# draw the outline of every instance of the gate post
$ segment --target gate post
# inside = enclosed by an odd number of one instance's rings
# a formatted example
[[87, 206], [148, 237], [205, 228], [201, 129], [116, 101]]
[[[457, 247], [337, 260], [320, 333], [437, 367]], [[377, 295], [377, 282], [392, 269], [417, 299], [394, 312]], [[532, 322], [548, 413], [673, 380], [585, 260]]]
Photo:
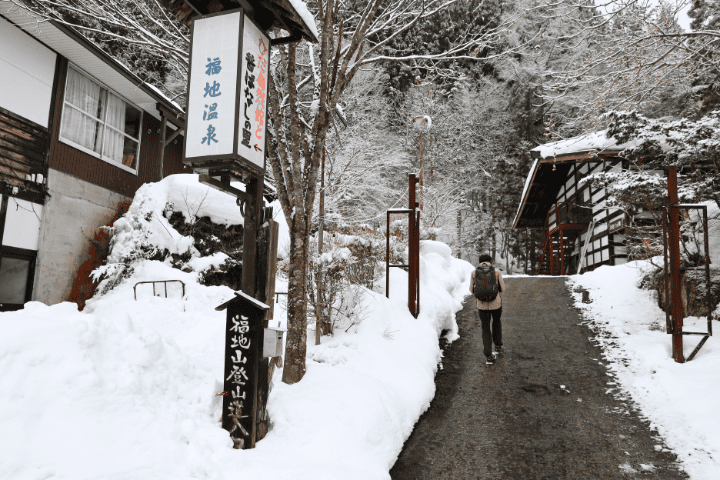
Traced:
[[[414, 174], [409, 174], [409, 219], [408, 260], [409, 269], [408, 274], [408, 307], [412, 315], [417, 318], [419, 311], [419, 211], [417, 210], [416, 195], [416, 185], [419, 181]], [[422, 170], [420, 174], [422, 176]]]
[[685, 363], [682, 334], [683, 324], [683, 308], [681, 295], [680, 266], [679, 211], [678, 206], [677, 171], [676, 167], [668, 167], [667, 185], [668, 189], [667, 205], [668, 223], [668, 246], [670, 262], [671, 305], [672, 317], [672, 343], [673, 357], [677, 363]]
[[[389, 298], [389, 272], [391, 267], [408, 268], [408, 307], [410, 312], [416, 319], [419, 314], [420, 302], [419, 261], [419, 235], [420, 213], [416, 199], [416, 186], [418, 179], [415, 174], [409, 174], [409, 208], [392, 209], [388, 209], [386, 215], [387, 224], [386, 239], [386, 297]], [[390, 222], [391, 214], [408, 214], [408, 264], [390, 264]]]

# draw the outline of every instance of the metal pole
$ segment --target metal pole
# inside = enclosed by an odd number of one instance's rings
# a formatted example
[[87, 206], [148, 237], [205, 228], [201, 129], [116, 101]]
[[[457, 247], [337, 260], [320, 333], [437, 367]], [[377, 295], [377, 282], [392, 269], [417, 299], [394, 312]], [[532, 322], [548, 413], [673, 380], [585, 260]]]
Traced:
[[[422, 211], [423, 207], [423, 187], [424, 183], [423, 179], [424, 175], [423, 154], [423, 133], [424, 132], [420, 131], [420, 140], [419, 157], [420, 161], [419, 182], [419, 207]], [[415, 209], [414, 204], [409, 206], [409, 208]], [[415, 196], [415, 192], [413, 191], [413, 197]], [[414, 190], [414, 184], [411, 188]]]
[[164, 172], [163, 171], [164, 157], [166, 145], [166, 139], [167, 119], [164, 114], [163, 115], [161, 111], [162, 119], [162, 125], [161, 127], [162, 131], [160, 144], [159, 167], [159, 180], [163, 179]]
[[668, 256], [668, 242], [667, 235], [669, 226], [668, 225], [667, 211], [664, 211], [662, 215], [663, 237], [664, 256], [663, 279], [663, 286], [665, 291], [664, 306], [666, 321], [666, 330], [668, 334], [672, 334], [674, 330], [670, 312], [670, 290]]
[[389, 262], [390, 258], [389, 254], [390, 242], [390, 235], [389, 231], [390, 227], [390, 214], [389, 210], [386, 214], [387, 218], [386, 239], [386, 298], [389, 298], [389, 272], [390, 266]]
[[408, 260], [408, 306], [409, 310], [414, 317], [417, 317], [417, 299], [418, 287], [417, 283], [419, 264], [419, 253], [418, 249], [419, 241], [418, 223], [416, 220], [417, 215], [416, 188], [418, 181], [414, 174], [409, 174], [409, 205], [410, 211], [408, 221], [409, 219]]
[[712, 296], [711, 291], [712, 284], [711, 283], [710, 269], [709, 264], [710, 264], [709, 247], [708, 221], [707, 214], [707, 207], [702, 208], [703, 216], [704, 239], [705, 251], [705, 258], [706, 284], [706, 301], [708, 308], [707, 324], [709, 335], [712, 335], [712, 325], [711, 321], [712, 317], [712, 309], [711, 300]]
[[683, 322], [683, 308], [681, 294], [680, 267], [679, 211], [677, 207], [678, 200], [677, 177], [677, 172], [676, 167], [668, 167], [668, 175], [667, 180], [668, 192], [669, 233], [668, 238], [671, 273], [671, 292], [672, 298], [671, 302], [673, 326], [672, 340], [673, 352], [673, 357], [677, 363], [684, 363], [683, 342], [682, 336]]
[[[324, 198], [325, 194], [324, 189], [325, 184], [324, 180], [325, 168], [325, 150], [323, 147], [321, 165], [321, 185], [319, 207], [319, 221], [318, 244], [318, 255], [322, 257], [323, 249], [324, 212]], [[317, 307], [319, 311], [316, 311], [316, 327], [315, 344], [320, 346], [321, 340], [321, 328], [325, 319], [324, 314], [324, 310], [322, 307], [322, 263], [316, 279], [317, 293]]]
[[564, 259], [565, 261], [564, 248], [564, 235], [563, 228], [559, 226], [559, 230], [560, 252], [560, 263], [561, 261], [560, 275], [565, 275], [565, 264]]

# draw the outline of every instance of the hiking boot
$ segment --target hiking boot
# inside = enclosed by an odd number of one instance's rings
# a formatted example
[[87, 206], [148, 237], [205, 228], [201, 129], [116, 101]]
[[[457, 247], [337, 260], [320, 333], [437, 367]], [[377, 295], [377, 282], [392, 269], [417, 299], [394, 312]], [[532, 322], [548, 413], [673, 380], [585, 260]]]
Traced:
[[503, 353], [504, 350], [502, 345], [498, 346], [495, 346], [495, 354], [499, 355], [499, 354]]
[[486, 365], [490, 365], [494, 364], [496, 359], [496, 355], [494, 354], [491, 355], [487, 357], [486, 358]]

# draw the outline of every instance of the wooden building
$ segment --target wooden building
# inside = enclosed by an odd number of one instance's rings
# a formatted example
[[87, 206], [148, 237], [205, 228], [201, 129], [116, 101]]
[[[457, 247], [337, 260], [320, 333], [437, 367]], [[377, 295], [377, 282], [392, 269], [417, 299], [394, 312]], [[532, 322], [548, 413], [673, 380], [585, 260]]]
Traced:
[[142, 183], [158, 181], [169, 174], [187, 172], [182, 163], [182, 109], [72, 29], [55, 22], [39, 22], [10, 2], [0, 2], [0, 276], [0, 311], [17, 309], [30, 299], [52, 304], [67, 300], [78, 268], [86, 259], [97, 228], [113, 220], [121, 205], [129, 203]]
[[594, 189], [588, 184], [581, 185], [579, 180], [591, 174], [604, 171], [617, 171], [628, 166], [618, 155], [627, 145], [617, 145], [615, 140], [606, 138], [603, 131], [563, 141], [545, 144], [530, 151], [535, 161], [527, 178], [513, 228], [543, 229], [543, 240], [533, 274], [559, 275], [572, 274], [596, 268], [601, 265], [618, 265], [627, 262], [624, 232], [627, 219], [625, 214], [616, 208], [609, 208], [605, 205], [606, 195], [605, 189]]

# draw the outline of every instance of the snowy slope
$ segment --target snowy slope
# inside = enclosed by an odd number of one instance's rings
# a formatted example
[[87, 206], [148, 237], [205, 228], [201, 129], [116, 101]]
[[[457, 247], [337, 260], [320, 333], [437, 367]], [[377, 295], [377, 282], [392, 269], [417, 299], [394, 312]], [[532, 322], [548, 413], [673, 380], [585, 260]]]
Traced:
[[[720, 367], [720, 345], [716, 337], [711, 337], [692, 361], [684, 364], [674, 363], [671, 350], [671, 336], [660, 330], [665, 324], [665, 314], [658, 306], [654, 295], [650, 291], [638, 289], [637, 285], [648, 266], [647, 262], [633, 262], [620, 266], [603, 266], [592, 272], [570, 278], [571, 286], [578, 285], [590, 291], [591, 304], [581, 304], [581, 293], [575, 293], [577, 306], [583, 309], [590, 326], [599, 333], [598, 339], [609, 362], [608, 367], [617, 377], [618, 385], [610, 385], [608, 393], [630, 398], [650, 421], [679, 459], [692, 479], [709, 480], [720, 478], [720, 385], [717, 381], [717, 372]], [[707, 331], [706, 318], [685, 318], [685, 331]], [[702, 337], [698, 336], [684, 336], [685, 356], [689, 356]], [[719, 330], [715, 321], [714, 330]]]
[[[174, 479], [204, 478], [223, 479], [389, 479], [389, 471], [415, 423], [434, 395], [434, 374], [441, 357], [437, 336], [447, 329], [451, 338], [458, 334], [453, 314], [460, 309], [472, 265], [451, 257], [449, 247], [438, 242], [424, 242], [421, 253], [422, 299], [420, 318], [414, 319], [407, 310], [407, 273], [394, 268], [391, 277], [391, 299], [365, 289], [362, 299], [365, 320], [347, 332], [339, 331], [320, 346], [309, 346], [307, 374], [299, 384], [284, 385], [277, 371], [268, 406], [272, 423], [270, 433], [252, 450], [233, 450], [227, 433], [220, 428], [221, 402], [215, 395], [222, 390], [224, 314], [213, 309], [234, 295], [230, 288], [198, 285], [198, 272], [181, 272], [160, 261], [135, 260], [131, 276], [102, 296], [92, 299], [82, 314], [70, 303], [48, 306], [32, 301], [21, 311], [0, 314], [0, 479], [59, 479]], [[191, 214], [201, 198], [213, 198], [203, 206], [204, 212], [229, 223], [240, 221], [233, 200], [197, 184], [192, 175], [174, 176], [140, 189], [127, 217], [119, 221], [113, 259], [137, 244], [138, 235], [165, 248], [192, 249], [192, 238], [180, 237], [162, 215], [168, 201]], [[132, 287], [138, 281], [178, 279], [186, 284], [185, 297], [161, 298], [141, 294], [135, 301]], [[210, 261], [198, 256], [198, 265]], [[280, 323], [286, 320], [278, 307]]]

